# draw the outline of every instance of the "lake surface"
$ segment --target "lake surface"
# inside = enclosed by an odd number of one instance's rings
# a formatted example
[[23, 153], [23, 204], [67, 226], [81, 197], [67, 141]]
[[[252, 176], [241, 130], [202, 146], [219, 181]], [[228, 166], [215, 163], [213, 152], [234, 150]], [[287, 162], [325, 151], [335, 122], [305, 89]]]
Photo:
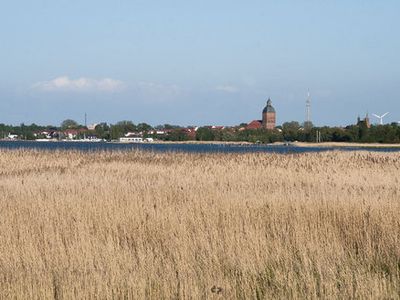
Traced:
[[296, 153], [319, 152], [332, 150], [351, 151], [358, 151], [389, 152], [400, 152], [400, 148], [343, 147], [299, 147], [292, 145], [287, 146], [283, 145], [249, 145], [227, 144], [203, 144], [159, 143], [140, 143], [136, 144], [99, 142], [49, 142], [27, 141], [0, 141], [0, 149], [31, 149], [54, 150], [66, 150], [97, 151], [102, 150], [111, 151], [115, 150], [117, 151], [132, 150], [136, 149], [163, 152], [183, 152], [206, 153], [247, 153], [256, 152], [279, 153]]

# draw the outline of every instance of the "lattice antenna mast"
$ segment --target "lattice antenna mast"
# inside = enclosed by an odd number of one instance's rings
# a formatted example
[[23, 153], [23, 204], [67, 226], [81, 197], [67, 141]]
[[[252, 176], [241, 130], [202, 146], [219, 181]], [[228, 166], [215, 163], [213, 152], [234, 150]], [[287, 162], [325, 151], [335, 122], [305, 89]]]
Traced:
[[[85, 127], [87, 130], [87, 113], [85, 111], [84, 117]], [[84, 140], [86, 140], [86, 132], [84, 132]]]
[[310, 91], [308, 90], [307, 98], [306, 103], [306, 116], [307, 124], [310, 124], [311, 120], [311, 100]]

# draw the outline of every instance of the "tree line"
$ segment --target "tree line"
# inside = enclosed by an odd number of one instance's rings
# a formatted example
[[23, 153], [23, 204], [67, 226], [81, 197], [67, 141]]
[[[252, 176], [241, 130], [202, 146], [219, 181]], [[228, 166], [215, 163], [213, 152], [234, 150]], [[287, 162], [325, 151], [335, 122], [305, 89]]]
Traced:
[[[55, 138], [62, 138], [63, 131], [72, 130], [78, 130], [77, 138], [83, 138], [83, 136], [91, 136], [106, 140], [116, 140], [128, 133], [136, 133], [144, 137], [151, 137], [158, 140], [179, 141], [193, 140], [204, 141], [230, 141], [260, 143], [289, 142], [299, 141], [300, 142], [315, 142], [318, 132], [322, 142], [347, 142], [370, 143], [400, 143], [400, 128], [399, 124], [395, 123], [384, 125], [372, 125], [370, 128], [363, 124], [355, 125], [351, 125], [344, 127], [316, 127], [311, 124], [303, 125], [295, 121], [283, 123], [274, 130], [256, 129], [246, 129], [246, 124], [242, 124], [235, 126], [215, 129], [210, 126], [205, 126], [194, 129], [194, 127], [186, 128], [177, 125], [163, 124], [165, 125], [152, 126], [146, 123], [141, 123], [135, 124], [131, 121], [120, 121], [114, 124], [110, 124], [105, 122], [97, 124], [92, 131], [72, 120], [69, 119], [64, 121], [58, 126], [42, 126], [34, 124], [29, 125], [21, 124], [16, 126], [0, 124], [0, 138], [6, 138], [11, 134], [17, 135], [19, 139], [28, 140], [32, 140], [46, 137], [39, 135], [43, 132], [52, 132]], [[161, 131], [162, 134], [156, 133]]]
[[370, 127], [363, 125], [351, 125], [344, 127], [330, 127], [326, 126], [320, 127], [309, 126], [309, 127], [302, 126], [296, 121], [283, 123], [274, 130], [256, 129], [246, 129], [244, 127], [229, 128], [217, 131], [205, 127], [197, 129], [196, 139], [206, 141], [242, 141], [254, 143], [294, 142], [317, 142], [317, 133], [319, 133], [321, 142], [338, 142], [371, 143], [400, 143], [400, 128], [399, 124], [395, 123], [384, 125], [373, 125]]

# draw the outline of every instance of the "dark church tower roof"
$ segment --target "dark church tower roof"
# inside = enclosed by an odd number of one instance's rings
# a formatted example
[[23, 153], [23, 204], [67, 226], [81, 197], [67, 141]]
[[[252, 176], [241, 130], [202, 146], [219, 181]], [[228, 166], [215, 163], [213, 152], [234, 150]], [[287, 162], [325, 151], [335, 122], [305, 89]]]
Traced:
[[275, 113], [275, 109], [273, 108], [271, 99], [268, 99], [266, 107], [263, 109], [263, 113]]

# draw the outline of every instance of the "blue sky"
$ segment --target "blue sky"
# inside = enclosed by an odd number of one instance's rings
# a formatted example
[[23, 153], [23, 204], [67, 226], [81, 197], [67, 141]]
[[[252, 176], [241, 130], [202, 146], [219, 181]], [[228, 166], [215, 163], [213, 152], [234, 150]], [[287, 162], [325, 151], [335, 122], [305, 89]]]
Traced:
[[400, 121], [400, 41], [398, 37], [400, 25], [400, 2], [396, 0], [375, 1], [365, 0], [323, 0], [237, 1], [233, 0], [165, 1], [37, 0], [3, 0], [0, 5], [0, 122], [11, 124], [27, 123], [58, 124], [67, 117], [82, 122], [86, 111], [90, 123], [105, 121], [131, 120], [135, 123], [146, 122], [154, 125], [168, 123], [184, 125], [232, 125], [259, 119], [266, 101], [270, 96], [278, 113], [278, 124], [293, 120], [304, 121], [307, 89], [311, 90], [313, 122], [318, 125], [346, 125], [354, 122], [358, 114], [390, 112], [384, 122]]

